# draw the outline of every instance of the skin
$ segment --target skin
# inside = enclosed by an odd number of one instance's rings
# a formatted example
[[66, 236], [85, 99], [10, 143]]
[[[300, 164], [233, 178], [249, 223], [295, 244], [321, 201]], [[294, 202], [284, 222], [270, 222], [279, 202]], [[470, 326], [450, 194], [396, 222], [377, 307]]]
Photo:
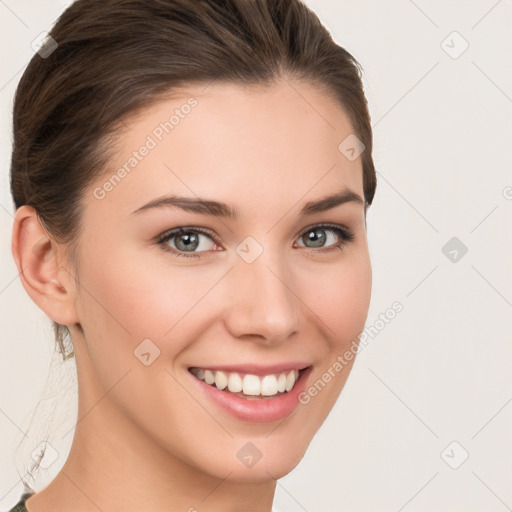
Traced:
[[[354, 359], [306, 405], [300, 405], [285, 420], [263, 423], [244, 422], [228, 414], [191, 387], [187, 367], [254, 362], [265, 364], [287, 361], [308, 361], [314, 366], [307, 386], [318, 380], [364, 329], [371, 295], [371, 267], [367, 242], [364, 204], [349, 202], [306, 217], [298, 214], [303, 205], [346, 187], [363, 198], [362, 158], [350, 162], [337, 148], [353, 130], [346, 114], [338, 103], [311, 85], [281, 79], [270, 87], [221, 84], [189, 87], [128, 119], [104, 176], [93, 183], [82, 199], [85, 209], [80, 236], [79, 287], [75, 284], [73, 268], [66, 257], [66, 249], [48, 236], [30, 207], [23, 206], [16, 211], [12, 247], [22, 282], [29, 295], [50, 318], [70, 328], [75, 351], [79, 388], [78, 422], [69, 455], [53, 482], [26, 501], [30, 512], [175, 510], [209, 512], [270, 511], [277, 480], [295, 467], [338, 398], [353, 365]], [[149, 133], [192, 95], [199, 104], [134, 169], [100, 201], [93, 194], [144, 142]], [[130, 213], [155, 198], [169, 193], [222, 201], [238, 208], [242, 217], [237, 221], [169, 208], [152, 209], [140, 214]], [[206, 228], [218, 236], [219, 244], [201, 234], [200, 258], [177, 257], [154, 240], [169, 229], [192, 226]], [[340, 241], [339, 235], [327, 229], [325, 247], [307, 246], [308, 229], [325, 222], [348, 227], [355, 238], [340, 249], [324, 250]], [[250, 235], [264, 248], [262, 254], [250, 265], [237, 254], [236, 247]], [[160, 349], [160, 355], [146, 367], [133, 352], [148, 337]], [[260, 461], [248, 469], [236, 454], [250, 440], [262, 454]], [[175, 237], [167, 246], [184, 248]]]

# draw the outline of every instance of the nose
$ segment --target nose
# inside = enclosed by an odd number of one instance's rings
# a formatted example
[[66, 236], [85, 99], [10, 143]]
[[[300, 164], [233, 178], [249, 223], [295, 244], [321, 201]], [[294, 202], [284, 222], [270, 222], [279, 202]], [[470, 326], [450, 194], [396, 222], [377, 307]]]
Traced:
[[300, 301], [293, 292], [293, 278], [283, 259], [271, 255], [264, 251], [253, 263], [248, 263], [242, 259], [238, 259], [228, 277], [230, 303], [229, 310], [226, 315], [226, 325], [231, 335], [237, 338], [262, 342], [269, 344], [279, 343], [287, 339], [299, 329], [299, 322], [298, 309]]

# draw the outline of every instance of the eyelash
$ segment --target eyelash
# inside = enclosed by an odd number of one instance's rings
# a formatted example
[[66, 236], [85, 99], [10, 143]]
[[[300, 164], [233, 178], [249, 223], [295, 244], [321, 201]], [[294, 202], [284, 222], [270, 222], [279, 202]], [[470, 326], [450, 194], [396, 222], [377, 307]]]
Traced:
[[[194, 253], [186, 253], [172, 248], [166, 243], [177, 235], [193, 232], [203, 234], [209, 238], [218, 245], [220, 245], [219, 239], [211, 233], [201, 228], [193, 227], [181, 227], [168, 232], [161, 234], [156, 243], [161, 246], [163, 250], [170, 252], [180, 257], [191, 258], [195, 258], [202, 257], [201, 252], [212, 252], [210, 251], [201, 251]], [[342, 250], [342, 248], [354, 240], [355, 236], [348, 228], [332, 224], [319, 224], [310, 227], [303, 231], [301, 235], [319, 229], [323, 229], [336, 233], [340, 238], [340, 242], [323, 248], [316, 249], [304, 247], [314, 252], [329, 252], [338, 249]]]

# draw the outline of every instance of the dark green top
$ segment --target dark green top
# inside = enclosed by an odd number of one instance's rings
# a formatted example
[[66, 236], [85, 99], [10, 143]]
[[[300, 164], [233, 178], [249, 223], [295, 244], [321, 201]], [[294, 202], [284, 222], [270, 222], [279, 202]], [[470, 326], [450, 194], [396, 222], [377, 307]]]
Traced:
[[30, 492], [27, 492], [23, 494], [22, 495], [19, 502], [11, 509], [6, 512], [29, 512], [27, 509], [25, 505], [25, 501], [36, 492], [34, 491]]
[[28, 512], [25, 503], [26, 500], [36, 492], [34, 491], [32, 492], [27, 492], [22, 495], [19, 502], [10, 510], [7, 512]]

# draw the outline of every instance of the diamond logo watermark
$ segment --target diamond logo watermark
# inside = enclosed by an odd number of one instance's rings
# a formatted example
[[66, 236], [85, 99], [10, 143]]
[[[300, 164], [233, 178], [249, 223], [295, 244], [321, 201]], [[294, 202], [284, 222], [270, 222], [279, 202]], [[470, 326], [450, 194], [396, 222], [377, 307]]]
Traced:
[[465, 255], [468, 251], [468, 247], [457, 237], [452, 237], [441, 249], [444, 255], [453, 263], [458, 263]]
[[459, 58], [468, 48], [469, 44], [465, 38], [457, 31], [452, 31], [441, 43], [441, 48], [454, 60]]
[[59, 455], [56, 449], [54, 449], [52, 445], [46, 441], [42, 441], [31, 453], [31, 457], [41, 468], [46, 469], [48, 468], [58, 459]]
[[156, 358], [160, 357], [160, 350], [156, 344], [149, 339], [145, 339], [134, 349], [134, 354], [146, 367], [152, 364]]
[[243, 464], [249, 468], [251, 468], [262, 458], [262, 454], [260, 450], [252, 443], [248, 441], [237, 453], [237, 457]]
[[469, 453], [467, 451], [460, 443], [456, 441], [452, 441], [441, 453], [441, 457], [449, 467], [455, 470], [459, 468], [469, 457]]
[[362, 154], [365, 149], [364, 143], [354, 134], [351, 134], [341, 142], [338, 147], [339, 151], [350, 161], [354, 161]]
[[238, 255], [248, 263], [254, 262], [263, 252], [263, 248], [252, 236], [248, 236], [237, 246], [236, 251]]
[[57, 42], [50, 36], [48, 32], [41, 32], [31, 43], [31, 48], [43, 58], [46, 59], [58, 46]]

